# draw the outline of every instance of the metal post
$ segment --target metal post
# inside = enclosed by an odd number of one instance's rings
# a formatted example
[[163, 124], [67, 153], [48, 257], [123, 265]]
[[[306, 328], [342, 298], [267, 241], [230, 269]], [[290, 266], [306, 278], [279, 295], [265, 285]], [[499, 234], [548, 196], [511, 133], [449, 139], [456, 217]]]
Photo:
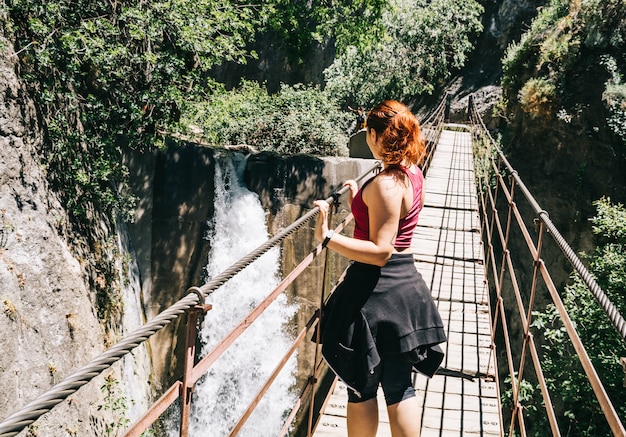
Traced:
[[180, 437], [187, 437], [189, 429], [189, 420], [190, 408], [194, 384], [192, 377], [195, 360], [195, 349], [197, 337], [197, 326], [198, 314], [207, 312], [213, 307], [210, 305], [199, 305], [189, 309], [187, 313], [186, 347], [184, 361], [184, 372], [180, 389], [181, 407], [180, 430]]
[[[321, 334], [321, 324], [328, 279], [329, 259], [329, 249], [325, 247], [323, 272], [320, 302], [316, 333], [316, 347], [315, 349], [313, 371], [310, 377], [311, 386], [311, 390], [307, 428], [307, 437], [311, 437], [313, 429], [313, 419], [315, 403], [315, 386], [317, 382], [316, 368], [320, 352]], [[330, 206], [328, 216], [328, 220], [329, 226], [332, 225], [333, 209], [338, 207], [338, 202], [336, 197], [334, 201]]]

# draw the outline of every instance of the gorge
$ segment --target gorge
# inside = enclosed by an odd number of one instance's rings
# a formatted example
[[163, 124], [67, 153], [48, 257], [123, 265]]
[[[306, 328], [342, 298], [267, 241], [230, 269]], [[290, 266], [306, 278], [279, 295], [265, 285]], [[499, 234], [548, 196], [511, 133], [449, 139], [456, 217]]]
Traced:
[[[94, 235], [78, 235], [43, 163], [42, 156], [48, 152], [41, 114], [23, 80], [15, 51], [3, 31], [0, 40], [0, 191], [0, 333], [0, 419], [46, 390], [180, 298], [188, 287], [202, 282], [208, 274], [207, 263], [212, 252], [211, 219], [216, 215], [214, 197], [221, 189], [215, 181], [219, 157], [225, 154], [246, 167], [242, 177], [248, 190], [258, 194], [267, 228], [254, 236], [272, 235], [308, 210], [314, 199], [325, 197], [342, 181], [362, 173], [368, 166], [366, 159], [324, 158], [300, 155], [283, 157], [272, 154], [213, 149], [182, 141], [172, 141], [159, 151], [128, 150], [124, 157], [137, 203], [133, 222], [88, 211]], [[500, 99], [501, 58], [508, 44], [519, 39], [523, 29], [545, 1], [485, 2], [484, 31], [468, 66], [442, 87], [453, 95], [452, 121], [464, 121], [468, 95], [477, 94], [489, 127], [504, 134], [513, 164], [578, 252], [594, 247], [588, 221], [591, 201], [606, 192], [619, 201], [626, 197], [622, 159], [606, 159], [616, 153], [592, 131], [567, 132], [517, 120], [515, 132], [507, 132], [500, 115], [493, 111]], [[53, 436], [103, 435], [107, 430], [113, 433], [139, 416], [170, 382], [180, 376], [184, 331], [181, 319], [152, 337], [148, 346], [142, 346], [39, 420], [30, 432], [40, 437]], [[214, 72], [216, 77], [267, 80], [276, 88], [280, 82], [323, 81], [321, 72], [333, 56], [325, 45], [304, 64], [291, 64], [266, 41], [259, 60], [242, 67], [226, 62]], [[311, 229], [304, 229], [283, 244], [277, 272], [285, 271], [312, 249]], [[285, 317], [290, 318], [290, 305], [314, 307], [317, 300], [306, 294], [320, 287], [319, 273], [296, 283], [287, 297]], [[415, 101], [414, 110], [427, 113], [439, 95]], [[111, 313], [110, 322], [102, 323], [100, 307]], [[569, 268], [561, 266], [561, 281], [568, 280]], [[104, 265], [107, 269], [93, 270], [94, 264]]]

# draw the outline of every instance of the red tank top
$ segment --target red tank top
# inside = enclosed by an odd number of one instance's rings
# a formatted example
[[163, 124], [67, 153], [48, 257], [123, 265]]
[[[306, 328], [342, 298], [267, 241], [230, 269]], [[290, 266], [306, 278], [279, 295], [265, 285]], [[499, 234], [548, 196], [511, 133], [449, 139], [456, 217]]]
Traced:
[[[413, 187], [413, 203], [406, 216], [399, 220], [397, 236], [395, 241], [394, 246], [398, 248], [408, 248], [411, 244], [414, 229], [417, 224], [419, 214], [422, 208], [422, 193], [424, 177], [420, 168], [415, 166], [418, 172], [414, 173], [407, 168], [401, 167], [408, 177]], [[365, 187], [373, 178], [365, 183], [355, 196], [352, 202], [351, 209], [355, 221], [354, 238], [362, 240], [369, 240], [369, 217], [368, 208], [362, 198], [362, 192]]]

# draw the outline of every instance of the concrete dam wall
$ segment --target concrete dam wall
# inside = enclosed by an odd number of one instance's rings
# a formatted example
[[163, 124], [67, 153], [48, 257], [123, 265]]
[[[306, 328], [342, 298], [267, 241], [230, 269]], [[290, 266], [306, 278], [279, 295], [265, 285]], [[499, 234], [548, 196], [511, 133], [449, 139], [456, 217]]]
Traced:
[[[166, 149], [153, 154], [137, 154], [127, 159], [133, 180], [132, 187], [139, 199], [135, 223], [131, 225], [130, 232], [140, 271], [145, 318], [149, 320], [181, 298], [189, 287], [203, 285], [203, 273], [212, 241], [205, 238], [208, 224], [213, 214], [216, 162], [243, 152], [210, 148], [190, 143], [168, 145]], [[246, 157], [244, 180], [248, 189], [257, 193], [265, 211], [269, 235], [275, 235], [311, 209], [314, 200], [328, 197], [341, 186], [345, 180], [356, 178], [371, 168], [375, 162], [371, 159], [336, 157], [324, 158], [302, 155], [284, 157], [271, 153], [248, 153]], [[153, 369], [153, 382], [157, 393], [182, 374], [182, 352], [184, 341], [184, 316], [153, 336], [150, 341]], [[320, 257], [287, 291], [289, 300], [298, 304], [300, 309], [292, 322], [294, 329], [304, 325], [320, 302], [323, 276], [323, 261]], [[313, 236], [314, 218], [282, 242], [279, 270], [287, 274], [316, 246]], [[329, 264], [335, 278], [345, 267], [348, 261], [333, 254]], [[334, 222], [342, 219], [349, 213], [344, 201], [337, 210]], [[307, 358], [302, 358], [298, 364], [301, 376], [307, 372]], [[308, 357], [309, 351], [299, 351], [299, 356]], [[313, 344], [302, 347], [312, 348]]]

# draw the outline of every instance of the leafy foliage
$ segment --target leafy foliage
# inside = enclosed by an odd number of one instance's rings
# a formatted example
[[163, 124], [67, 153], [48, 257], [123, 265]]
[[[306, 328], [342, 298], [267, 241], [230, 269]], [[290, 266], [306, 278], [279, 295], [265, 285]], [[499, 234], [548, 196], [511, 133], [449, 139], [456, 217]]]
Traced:
[[205, 102], [198, 103], [187, 115], [183, 122], [188, 128], [199, 127], [204, 141], [214, 145], [233, 145], [244, 144], [255, 148], [260, 151], [272, 150], [282, 154], [306, 153], [324, 155], [345, 155], [347, 151], [347, 139], [344, 128], [347, 124], [349, 115], [345, 112], [340, 111], [337, 102], [327, 93], [322, 92], [316, 87], [297, 86], [291, 87], [285, 85], [277, 95], [269, 95], [265, 89], [255, 83], [245, 81], [240, 88], [231, 92], [216, 93]]
[[[554, 305], [549, 305], [544, 313], [536, 313], [533, 326], [541, 331], [543, 338], [543, 369], [548, 381], [553, 400], [562, 419], [561, 425], [572, 435], [586, 436], [611, 435], [610, 430], [576, 354]], [[605, 388], [622, 421], [626, 418], [626, 395], [623, 389], [624, 374], [618, 359], [626, 354], [626, 344], [580, 278], [576, 276], [573, 283], [566, 288], [563, 300], [566, 308]], [[590, 270], [595, 276], [598, 283], [621, 314], [626, 313], [626, 209], [620, 204], [612, 205], [609, 199], [603, 198], [596, 202], [597, 216], [592, 219], [594, 232], [602, 243], [590, 258]], [[535, 422], [543, 419], [532, 416], [528, 420]]]
[[376, 35], [376, 27], [388, 0], [326, 1], [297, 2], [278, 0], [257, 3], [238, 0], [164, 0], [153, 2], [89, 0], [68, 1], [12, 0], [7, 5], [7, 29], [13, 32], [22, 75], [32, 86], [47, 132], [49, 149], [44, 155], [50, 178], [63, 190], [70, 210], [78, 220], [86, 220], [92, 204], [110, 214], [120, 208], [127, 219], [131, 217], [134, 200], [117, 189], [128, 175], [121, 158], [124, 148], [150, 148], [162, 144], [164, 134], [174, 129], [189, 103], [207, 100], [219, 86], [208, 79], [211, 67], [226, 61], [243, 62], [257, 55], [246, 48], [258, 33], [270, 29], [282, 35], [286, 44], [299, 55], [309, 50], [311, 41], [334, 38], [340, 48], [349, 44], [364, 45]]
[[386, 32], [378, 41], [366, 47], [349, 46], [325, 72], [328, 90], [347, 102], [356, 102], [364, 106], [371, 106], [385, 98], [405, 99], [424, 93], [429, 94], [449, 77], [452, 71], [463, 66], [467, 55], [473, 47], [472, 38], [482, 30], [480, 15], [484, 9], [476, 1], [449, 0], [396, 0], [381, 18]]
[[543, 119], [547, 118], [555, 113], [553, 107], [555, 103], [556, 93], [554, 85], [548, 81], [542, 78], [532, 78], [525, 83], [518, 95], [520, 104], [524, 111], [532, 117], [539, 117]]
[[116, 436], [130, 425], [131, 421], [127, 418], [128, 408], [128, 400], [123, 396], [119, 394], [119, 381], [111, 374], [105, 376], [103, 384], [100, 389], [104, 396], [103, 403], [96, 408], [100, 410], [110, 411], [115, 419], [111, 422], [105, 422], [101, 425], [103, 429], [102, 432], [107, 436]]
[[[593, 230], [596, 235], [601, 235], [608, 239], [612, 240], [617, 244], [626, 245], [626, 211], [622, 204], [612, 205], [609, 198], [603, 198], [595, 202], [598, 211], [597, 215], [593, 220], [594, 225]], [[626, 287], [621, 288], [626, 290]]]
[[273, 12], [268, 17], [268, 27], [278, 34], [290, 49], [294, 56], [301, 57], [310, 49], [314, 41], [322, 42], [325, 38], [334, 38], [338, 52], [343, 52], [347, 46], [352, 45], [363, 47], [369, 46], [382, 31], [380, 19], [383, 11], [388, 5], [389, 0], [367, 0], [335, 1], [331, 2], [320, 0], [301, 1], [283, 0], [277, 0], [272, 7]]
[[50, 150], [44, 154], [50, 177], [63, 189], [71, 212], [79, 218], [86, 217], [88, 205], [93, 203], [107, 212], [123, 205], [128, 213], [133, 205], [119, 195], [114, 184], [125, 180], [126, 170], [122, 164], [121, 155], [123, 147], [148, 148], [162, 143], [161, 132], [177, 121], [188, 94], [199, 93], [201, 84], [210, 88], [210, 84], [202, 83], [201, 74], [224, 59], [243, 61], [252, 54], [245, 52], [245, 43], [253, 35], [260, 19], [259, 9], [242, 2], [225, 2], [213, 0], [141, 2], [127, 1], [117, 2], [82, 0], [70, 3], [63, 1], [15, 0], [8, 6], [21, 63], [22, 74], [35, 90], [48, 137]]
[[607, 56], [603, 58], [603, 63], [606, 67], [611, 77], [605, 85], [605, 90], [602, 97], [610, 113], [607, 122], [612, 131], [617, 134], [624, 144], [626, 144], [626, 86], [620, 73], [615, 58]]
[[[540, 122], [543, 117], [560, 119], [569, 123], [573, 121], [584, 124], [584, 120], [595, 120], [597, 114], [593, 113], [589, 109], [595, 101], [604, 100], [608, 114], [605, 118], [609, 128], [626, 144], [626, 114], [624, 110], [624, 92], [621, 80], [626, 67], [626, 4], [621, 0], [591, 0], [583, 2], [571, 2], [567, 0], [552, 0], [543, 8], [519, 43], [511, 44], [503, 60], [503, 95], [511, 111], [515, 111], [519, 102], [522, 113], [529, 114]], [[524, 104], [523, 99], [527, 102], [545, 100], [547, 87], [551, 88], [550, 105], [544, 107], [541, 113], [536, 112], [537, 106]], [[545, 86], [537, 87], [538, 82]]]
[[[545, 435], [545, 430], [549, 428], [549, 424], [544, 420], [537, 420], [542, 417], [539, 413], [540, 408], [538, 406], [541, 404], [537, 400], [539, 388], [525, 379], [519, 380], [516, 372], [515, 377], [519, 385], [517, 395], [517, 402], [523, 406], [524, 410], [524, 417], [532, 416], [534, 420], [526, 422], [526, 431], [528, 435], [535, 436]], [[507, 376], [504, 381], [505, 391], [502, 393], [501, 400], [503, 407], [509, 413], [505, 417], [509, 416], [515, 405], [515, 399], [513, 390], [511, 377]]]
[[264, 17], [264, 9], [242, 1], [200, 0], [168, 0], [151, 2], [91, 0], [66, 1], [62, 0], [12, 0], [7, 2], [5, 31], [14, 44], [19, 61], [20, 76], [28, 85], [38, 110], [38, 117], [46, 137], [41, 156], [49, 180], [59, 193], [70, 216], [74, 246], [84, 260], [90, 281], [97, 313], [109, 335], [119, 324], [119, 280], [109, 251], [103, 249], [102, 224], [118, 219], [131, 220], [134, 215], [134, 198], [127, 186], [128, 170], [123, 162], [124, 152], [129, 149], [149, 150], [163, 143], [164, 135], [176, 125], [189, 99], [211, 91], [214, 85], [204, 77], [210, 68], [223, 60], [244, 61], [255, 54], [246, 52], [246, 44], [254, 35]]
[[497, 180], [496, 173], [493, 166], [493, 160], [497, 155], [497, 149], [502, 148], [500, 135], [495, 139], [495, 143], [485, 132], [481, 130], [480, 134], [474, 138], [472, 145], [475, 180], [478, 188], [485, 192], [489, 189], [494, 189], [497, 185]]

